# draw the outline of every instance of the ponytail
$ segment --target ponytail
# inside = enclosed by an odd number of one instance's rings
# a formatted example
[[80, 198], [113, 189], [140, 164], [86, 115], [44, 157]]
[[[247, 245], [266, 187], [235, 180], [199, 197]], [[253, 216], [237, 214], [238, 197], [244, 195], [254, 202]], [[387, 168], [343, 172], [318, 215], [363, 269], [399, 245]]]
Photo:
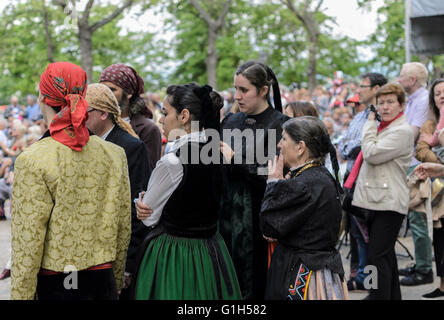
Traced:
[[267, 73], [270, 77], [272, 79], [271, 84], [273, 91], [273, 97], [274, 107], [277, 111], [282, 112], [282, 104], [280, 90], [278, 81], [274, 73], [271, 68], [265, 65], [264, 66], [266, 69]]
[[[197, 87], [193, 89], [194, 94], [198, 97], [201, 102], [202, 109], [201, 110], [201, 119], [200, 119], [203, 128], [208, 129], [212, 128], [219, 131], [220, 127], [220, 106], [218, 105], [216, 106], [211, 96], [213, 93], [213, 98], [217, 98], [218, 95], [217, 92], [215, 97], [212, 87], [208, 85], [205, 85], [201, 87]], [[222, 103], [223, 106], [223, 100]]]
[[333, 169], [335, 174], [335, 178], [336, 188], [338, 192], [338, 193], [343, 194], [344, 192], [341, 186], [339, 179], [339, 166], [335, 147], [334, 146], [331, 141], [329, 134], [325, 134], [319, 138], [321, 145], [325, 147], [326, 154], [327, 153], [329, 153]]

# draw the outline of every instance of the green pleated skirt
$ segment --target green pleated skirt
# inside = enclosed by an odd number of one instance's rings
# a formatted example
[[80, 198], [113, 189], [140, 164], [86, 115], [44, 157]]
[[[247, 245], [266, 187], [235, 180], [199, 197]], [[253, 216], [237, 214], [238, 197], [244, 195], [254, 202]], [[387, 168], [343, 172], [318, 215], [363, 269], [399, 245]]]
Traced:
[[185, 238], [163, 233], [149, 242], [139, 269], [136, 286], [136, 300], [214, 300], [221, 299], [226, 300], [233, 299], [238, 300], [242, 298], [232, 261], [222, 237], [217, 233], [209, 239]]

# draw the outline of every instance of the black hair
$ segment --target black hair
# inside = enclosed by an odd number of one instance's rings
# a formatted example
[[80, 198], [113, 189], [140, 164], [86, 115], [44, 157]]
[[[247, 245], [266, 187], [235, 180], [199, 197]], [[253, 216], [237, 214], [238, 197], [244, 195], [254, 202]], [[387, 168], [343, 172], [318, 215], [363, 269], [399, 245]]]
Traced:
[[139, 114], [143, 114], [142, 115], [151, 119], [153, 118], [153, 115], [151, 111], [147, 106], [145, 100], [141, 97], [138, 95], [133, 95], [129, 100], [128, 99], [128, 95], [125, 90], [122, 89], [122, 99], [123, 99], [127, 100], [128, 106], [128, 115], [130, 119]]
[[330, 139], [326, 126], [319, 118], [311, 116], [303, 116], [287, 120], [283, 125], [283, 129], [294, 142], [304, 141], [307, 148], [312, 158], [317, 162], [323, 165], [325, 162], [325, 158], [328, 153], [330, 155], [331, 161], [335, 174], [336, 187], [339, 193], [343, 193], [339, 180], [339, 166], [336, 154], [336, 150]]
[[387, 78], [383, 75], [379, 73], [369, 72], [371, 73], [366, 73], [361, 75], [361, 79], [369, 78], [371, 87], [378, 85], [381, 87], [387, 83], [388, 82]]
[[270, 89], [273, 88], [273, 100], [275, 109], [282, 112], [282, 105], [279, 84], [275, 75], [271, 68], [264, 64], [260, 62], [254, 61], [248, 61], [240, 66], [236, 71], [235, 74], [236, 75], [242, 74], [252, 85], [256, 87], [258, 93], [264, 86], [268, 86], [268, 92], [266, 98], [269, 104], [272, 105], [270, 99]]
[[438, 106], [436, 105], [434, 97], [434, 90], [436, 86], [440, 83], [444, 82], [444, 78], [439, 78], [435, 80], [434, 81], [430, 87], [429, 98], [429, 107], [435, 116], [436, 117], [436, 121], [439, 121], [440, 115], [440, 110]]
[[184, 109], [186, 109], [190, 112], [192, 120], [199, 121], [199, 129], [202, 130], [202, 128], [208, 129], [210, 128], [219, 130], [220, 126], [220, 110], [223, 106], [223, 98], [208, 85], [200, 86], [194, 82], [183, 85], [172, 85], [168, 87], [166, 92], [169, 104], [175, 109], [178, 114]]

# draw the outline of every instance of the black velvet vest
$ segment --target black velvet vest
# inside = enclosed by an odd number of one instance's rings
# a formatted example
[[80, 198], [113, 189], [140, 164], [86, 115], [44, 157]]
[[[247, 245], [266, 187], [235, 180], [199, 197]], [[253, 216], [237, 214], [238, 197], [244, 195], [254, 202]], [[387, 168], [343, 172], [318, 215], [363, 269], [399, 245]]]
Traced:
[[[192, 163], [192, 153], [200, 152], [205, 144], [194, 142], [190, 142], [175, 153], [181, 160], [184, 174], [181, 182], [169, 199], [164, 207], [160, 223], [166, 232], [178, 236], [196, 238], [206, 238], [214, 235], [217, 230], [218, 210], [219, 212], [222, 179], [221, 172], [221, 165], [216, 163], [203, 164], [201, 159], [194, 159], [196, 163]], [[188, 156], [180, 156], [180, 152], [185, 150], [182, 148], [188, 148]], [[221, 156], [219, 151], [219, 162]]]

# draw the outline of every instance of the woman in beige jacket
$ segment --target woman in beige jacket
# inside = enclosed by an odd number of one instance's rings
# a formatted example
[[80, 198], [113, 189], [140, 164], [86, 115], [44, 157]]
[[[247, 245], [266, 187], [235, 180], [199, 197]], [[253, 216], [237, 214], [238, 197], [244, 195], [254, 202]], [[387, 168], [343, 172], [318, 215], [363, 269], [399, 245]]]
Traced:
[[[393, 83], [389, 83], [380, 88], [376, 94], [378, 111], [382, 119], [378, 127], [375, 118], [375, 113], [371, 112], [363, 129], [362, 144], [362, 162], [356, 182], [353, 202], [354, 206], [365, 209], [369, 231], [369, 244], [368, 259], [369, 265], [377, 268], [377, 287], [374, 279], [369, 283], [372, 287], [368, 298], [374, 300], [401, 300], [401, 293], [399, 284], [397, 263], [394, 246], [404, 217], [408, 213], [409, 201], [409, 191], [406, 178], [414, 148], [413, 133], [403, 113], [405, 105], [405, 94], [401, 86]], [[376, 277], [376, 273], [371, 268], [370, 275]]]

